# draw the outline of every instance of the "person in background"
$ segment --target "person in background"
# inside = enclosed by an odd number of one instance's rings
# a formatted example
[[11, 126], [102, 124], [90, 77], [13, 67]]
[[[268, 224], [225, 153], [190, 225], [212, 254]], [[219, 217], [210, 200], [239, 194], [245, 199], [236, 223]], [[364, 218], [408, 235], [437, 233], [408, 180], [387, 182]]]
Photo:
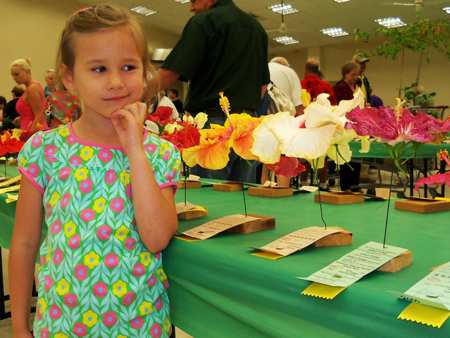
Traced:
[[382, 106], [383, 106], [383, 102], [379, 96], [373, 94], [373, 87], [371, 84], [370, 88], [371, 96], [371, 107], [378, 108]]
[[360, 68], [360, 72], [356, 83], [362, 90], [365, 96], [365, 101], [366, 99], [365, 106], [370, 108], [371, 104], [370, 84], [367, 78], [364, 74], [364, 72], [366, 69], [367, 64], [370, 60], [362, 54], [358, 53], [353, 56], [353, 61], [354, 61], [358, 64]]
[[2, 96], [0, 96], [0, 121], [2, 121], [4, 116], [4, 108], [7, 102], [6, 98]]
[[48, 69], [46, 75], [45, 80], [47, 84], [47, 85], [45, 88], [45, 98], [47, 99], [49, 95], [55, 92], [56, 90], [56, 74], [55, 70], [51, 69]]
[[172, 101], [176, 108], [176, 109], [181, 116], [185, 113], [184, 112], [183, 103], [179, 99], [178, 97], [179, 93], [177, 89], [172, 88], [172, 89], [169, 90], [169, 94], [168, 95], [169, 97]]
[[166, 96], [166, 92], [163, 90], [161, 90], [158, 94], [159, 96], [158, 107], [167, 107], [172, 108], [173, 112], [171, 116], [171, 119], [177, 119], [179, 116], [179, 114], [177, 109], [172, 101]]
[[[232, 0], [190, 0], [190, 11], [196, 14], [187, 22], [180, 39], [161, 67], [158, 72], [161, 82], [161, 89], [166, 89], [177, 80], [189, 82], [189, 87], [184, 106], [186, 112], [195, 117], [197, 113], [202, 112], [208, 115], [208, 122], [204, 125], [207, 129], [212, 123], [224, 125], [226, 118], [220, 107], [219, 100], [219, 92], [224, 92], [231, 105], [230, 114], [246, 113], [254, 117], [261, 104], [261, 99], [270, 80], [270, 76], [267, 63], [268, 55], [268, 37], [264, 29], [256, 19], [236, 6]], [[242, 171], [240, 167], [240, 157], [232, 150], [229, 156], [230, 160], [225, 168], [218, 170], [208, 170], [196, 165], [191, 172], [201, 177], [235, 181], [256, 182], [256, 161], [242, 161]]]
[[16, 109], [20, 116], [20, 129], [32, 133], [39, 131], [37, 130], [47, 129], [44, 113], [46, 109], [46, 102], [44, 90], [40, 84], [33, 79], [31, 72], [31, 66], [29, 58], [15, 60], [10, 67], [11, 74], [15, 82], [19, 85], [25, 85], [26, 89], [23, 95], [19, 99], [16, 105]]
[[416, 95], [414, 99], [414, 105], [421, 106], [434, 106], [434, 101], [433, 97], [428, 94], [424, 91], [424, 87], [420, 85], [417, 85], [414, 90], [415, 90]]
[[20, 123], [20, 116], [16, 110], [16, 106], [17, 102], [19, 99], [23, 94], [25, 90], [23, 85], [16, 85], [11, 91], [13, 99], [11, 101], [7, 102], [5, 106], [3, 111], [4, 117], [8, 117], [13, 124], [17, 125], [21, 124]]

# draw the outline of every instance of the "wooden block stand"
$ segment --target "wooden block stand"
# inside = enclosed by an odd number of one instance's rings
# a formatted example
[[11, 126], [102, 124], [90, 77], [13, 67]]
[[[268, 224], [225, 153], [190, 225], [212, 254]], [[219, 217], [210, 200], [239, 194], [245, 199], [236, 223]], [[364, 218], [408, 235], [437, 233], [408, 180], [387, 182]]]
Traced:
[[332, 228], [345, 230], [340, 232], [329, 235], [319, 240], [313, 244], [316, 247], [337, 246], [350, 245], [352, 245], [353, 241], [353, 234], [350, 232], [339, 227], [329, 227]]
[[229, 232], [244, 234], [246, 234], [269, 229], [275, 228], [276, 225], [275, 218], [273, 217], [264, 216], [251, 214], [246, 214], [249, 216], [256, 217], [260, 218], [260, 219], [247, 222], [227, 230]]
[[249, 195], [256, 196], [268, 197], [272, 198], [279, 197], [289, 196], [293, 195], [293, 189], [289, 187], [252, 187], [248, 189], [248, 191]]
[[[6, 177], [5, 179], [0, 181], [0, 183], [3, 183], [8, 181], [12, 179], [11, 177]], [[9, 185], [11, 186], [18, 185], [22, 184], [21, 183], [20, 179], [19, 181], [15, 182]], [[5, 177], [2, 175], [0, 175], [0, 177]]]
[[395, 209], [425, 214], [426, 213], [430, 213], [450, 210], [450, 202], [442, 200], [424, 200], [408, 199], [406, 200], [397, 200], [395, 203]]
[[224, 191], [229, 192], [238, 191], [242, 191], [243, 189], [243, 184], [240, 182], [228, 181], [230, 182], [226, 182], [215, 184], [213, 184], [213, 190], [216, 191]]
[[412, 259], [413, 255], [411, 251], [406, 251], [385, 264], [376, 270], [379, 271], [390, 272], [394, 273], [412, 264]]
[[10, 161], [9, 160], [6, 164], [6, 166], [17, 166], [18, 163], [17, 158], [16, 160]]
[[[365, 200], [364, 194], [359, 193], [345, 192], [332, 192], [328, 193], [320, 193], [321, 202], [326, 203], [340, 205], [345, 204], [363, 203]], [[314, 200], [319, 203], [319, 193], [315, 193]]]
[[[198, 181], [187, 180], [186, 183], [186, 189], [197, 188], [201, 188], [201, 183], [202, 182]], [[180, 180], [180, 181], [178, 184], [178, 188], [180, 189], [184, 189], [185, 187], [185, 182], [184, 180]]]
[[[193, 211], [183, 212], [178, 214], [178, 219], [180, 219], [184, 220], [198, 218], [206, 216], [208, 214], [207, 211], [205, 211], [195, 210], [197, 211]], [[207, 208], [206, 207], [202, 207], [204, 208], [207, 210]]]

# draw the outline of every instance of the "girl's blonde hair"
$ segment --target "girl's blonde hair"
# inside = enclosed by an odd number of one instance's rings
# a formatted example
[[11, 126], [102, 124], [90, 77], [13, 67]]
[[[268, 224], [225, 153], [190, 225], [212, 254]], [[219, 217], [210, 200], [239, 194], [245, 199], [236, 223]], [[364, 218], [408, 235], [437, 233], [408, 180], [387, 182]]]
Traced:
[[56, 70], [59, 70], [57, 77], [58, 86], [62, 89], [62, 75], [60, 71], [62, 65], [66, 65], [67, 69], [66, 71], [73, 72], [75, 61], [75, 40], [78, 35], [85, 33], [91, 33], [114, 28], [126, 27], [134, 38], [139, 51], [141, 52], [144, 76], [146, 80], [145, 97], [151, 97], [157, 93], [159, 89], [159, 77], [150, 62], [147, 40], [145, 33], [137, 17], [133, 16], [127, 9], [113, 5], [108, 4], [104, 4], [83, 9], [75, 13], [67, 22], [61, 34], [57, 58]]
[[15, 66], [17, 66], [23, 71], [27, 71], [27, 69], [30, 73], [31, 75], [31, 61], [29, 58], [26, 58], [22, 59], [18, 59], [12, 62], [10, 66], [10, 69]]

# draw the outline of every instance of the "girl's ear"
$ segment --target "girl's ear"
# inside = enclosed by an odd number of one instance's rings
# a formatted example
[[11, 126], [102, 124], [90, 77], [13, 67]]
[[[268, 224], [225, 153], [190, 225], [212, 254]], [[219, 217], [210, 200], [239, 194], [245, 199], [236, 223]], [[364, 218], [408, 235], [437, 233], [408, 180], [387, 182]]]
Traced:
[[63, 64], [60, 67], [60, 73], [62, 81], [64, 85], [69, 91], [74, 92], [76, 91], [75, 85], [74, 83], [73, 76], [72, 72], [68, 70], [67, 65]]

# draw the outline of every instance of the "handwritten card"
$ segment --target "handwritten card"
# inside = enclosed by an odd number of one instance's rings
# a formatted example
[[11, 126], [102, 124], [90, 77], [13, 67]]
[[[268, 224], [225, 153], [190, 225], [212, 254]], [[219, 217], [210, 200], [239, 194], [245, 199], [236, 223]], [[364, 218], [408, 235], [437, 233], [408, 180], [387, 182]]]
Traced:
[[21, 180], [21, 176], [20, 175], [18, 176], [8, 180], [1, 183], [0, 182], [0, 187], [3, 187], [8, 186], [12, 184], [20, 181]]
[[407, 250], [407, 249], [390, 246], [383, 247], [382, 243], [369, 242], [356, 249], [324, 268], [306, 278], [297, 277], [297, 278], [336, 287], [347, 287], [378, 268]]
[[255, 253], [251, 255], [274, 259], [287, 256], [308, 246], [326, 236], [342, 231], [341, 229], [317, 227], [307, 227], [309, 228], [300, 229], [262, 247], [251, 247], [273, 255], [265, 255], [261, 253]]
[[196, 208], [197, 206], [192, 204], [188, 202], [180, 202], [175, 204], [176, 208], [177, 215], [178, 214], [179, 214], [186, 211]]
[[5, 200], [7, 204], [8, 203], [17, 202], [18, 200], [18, 195], [14, 195], [8, 194], [7, 195], [8, 198]]
[[260, 218], [242, 215], [243, 214], [232, 215], [223, 217], [206, 223], [190, 230], [181, 233], [184, 235], [202, 240], [204, 240], [214, 236], [219, 233], [227, 230], [238, 225], [248, 222], [260, 219]]
[[20, 189], [20, 185], [17, 185], [12, 187], [1, 189], [0, 190], [0, 194], [6, 193], [9, 192], [19, 191]]

